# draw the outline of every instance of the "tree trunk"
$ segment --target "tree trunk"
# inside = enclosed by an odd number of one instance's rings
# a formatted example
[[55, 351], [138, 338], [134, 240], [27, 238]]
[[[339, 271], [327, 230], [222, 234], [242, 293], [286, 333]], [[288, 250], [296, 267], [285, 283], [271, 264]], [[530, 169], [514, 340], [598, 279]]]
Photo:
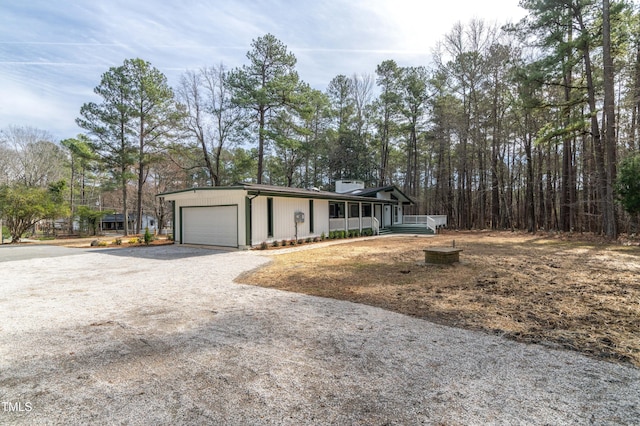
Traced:
[[525, 203], [527, 226], [528, 232], [536, 233], [537, 230], [535, 213], [534, 194], [534, 175], [532, 151], [532, 137], [529, 131], [529, 127], [528, 123], [529, 119], [528, 113], [525, 117], [525, 128], [526, 134], [524, 138], [524, 145], [527, 164], [526, 167], [527, 177], [526, 186]]
[[257, 183], [260, 184], [262, 183], [263, 169], [264, 147], [265, 143], [264, 131], [265, 123], [265, 116], [266, 112], [264, 107], [261, 106], [258, 111], [259, 117], [259, 142], [258, 153], [257, 176]]
[[605, 123], [605, 144], [608, 166], [606, 180], [606, 199], [605, 206], [607, 213], [608, 222], [605, 226], [605, 233], [608, 237], [613, 239], [617, 238], [617, 228], [615, 206], [614, 185], [616, 178], [616, 153], [617, 149], [615, 129], [615, 104], [614, 81], [614, 65], [611, 50], [610, 5], [609, 0], [603, 0], [603, 51], [604, 73], [604, 101]]

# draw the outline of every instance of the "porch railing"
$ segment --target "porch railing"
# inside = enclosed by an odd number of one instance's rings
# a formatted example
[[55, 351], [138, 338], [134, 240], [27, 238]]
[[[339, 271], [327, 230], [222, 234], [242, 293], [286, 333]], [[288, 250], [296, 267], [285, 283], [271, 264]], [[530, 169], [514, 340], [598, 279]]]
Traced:
[[447, 225], [447, 215], [403, 215], [403, 224], [423, 225], [432, 230], [436, 234], [438, 229]]
[[376, 217], [372, 217], [372, 230], [374, 235], [379, 235], [380, 231], [380, 225], [379, 221]]

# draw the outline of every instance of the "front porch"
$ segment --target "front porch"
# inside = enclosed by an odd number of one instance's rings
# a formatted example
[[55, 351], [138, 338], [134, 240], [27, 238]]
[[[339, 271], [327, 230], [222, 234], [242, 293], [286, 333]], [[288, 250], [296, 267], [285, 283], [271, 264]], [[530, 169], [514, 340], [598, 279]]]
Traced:
[[447, 225], [447, 215], [404, 215], [402, 206], [382, 203], [330, 202], [330, 208], [329, 231], [361, 231], [371, 229], [374, 235], [395, 233], [406, 234], [436, 234], [439, 229]]

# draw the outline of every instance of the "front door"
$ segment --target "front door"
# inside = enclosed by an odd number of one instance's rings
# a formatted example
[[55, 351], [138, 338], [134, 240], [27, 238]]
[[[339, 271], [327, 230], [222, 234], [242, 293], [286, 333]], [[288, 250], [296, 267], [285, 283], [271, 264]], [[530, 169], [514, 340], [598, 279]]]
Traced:
[[402, 208], [403, 207], [395, 205], [397, 206], [394, 206], [394, 219], [393, 223], [396, 224], [402, 224], [403, 221]]
[[385, 227], [390, 227], [392, 222], [392, 210], [390, 205], [386, 205], [384, 206], [383, 225]]

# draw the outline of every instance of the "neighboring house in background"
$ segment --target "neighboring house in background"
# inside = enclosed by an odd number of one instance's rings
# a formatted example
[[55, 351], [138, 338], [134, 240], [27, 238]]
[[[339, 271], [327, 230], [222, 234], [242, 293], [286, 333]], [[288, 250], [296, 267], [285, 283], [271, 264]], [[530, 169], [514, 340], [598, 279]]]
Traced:
[[[107, 214], [102, 220], [102, 231], [124, 231], [124, 214]], [[141, 228], [142, 233], [148, 227], [150, 232], [154, 233], [158, 225], [156, 220], [152, 215], [142, 214], [142, 224]], [[135, 232], [136, 216], [133, 214], [129, 214], [129, 232]]]
[[337, 181], [335, 192], [255, 184], [238, 184], [226, 187], [201, 187], [164, 193], [157, 196], [173, 203], [173, 237], [177, 244], [197, 244], [245, 248], [275, 241], [306, 238], [328, 235], [330, 231], [371, 229], [376, 234], [380, 229], [403, 223], [403, 208], [414, 202], [395, 186], [365, 189], [362, 181]]

